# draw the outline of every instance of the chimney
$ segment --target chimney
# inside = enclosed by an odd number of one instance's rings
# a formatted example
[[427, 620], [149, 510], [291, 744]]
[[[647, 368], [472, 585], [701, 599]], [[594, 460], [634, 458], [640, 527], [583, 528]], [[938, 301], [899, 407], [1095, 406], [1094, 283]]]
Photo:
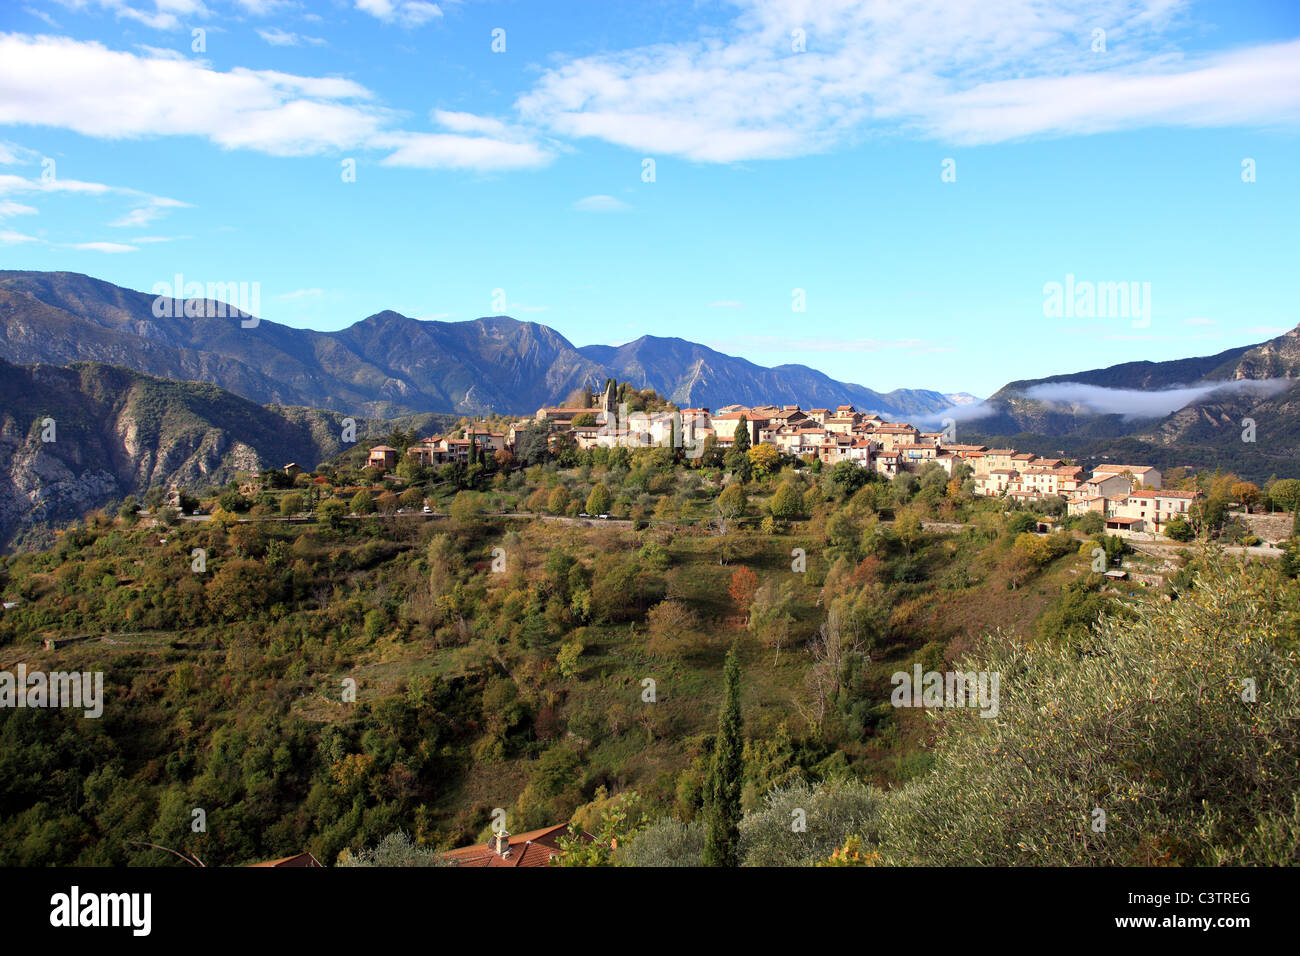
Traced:
[[506, 830], [502, 830], [490, 839], [489, 845], [495, 853], [503, 857], [508, 855], [509, 851], [509, 834]]

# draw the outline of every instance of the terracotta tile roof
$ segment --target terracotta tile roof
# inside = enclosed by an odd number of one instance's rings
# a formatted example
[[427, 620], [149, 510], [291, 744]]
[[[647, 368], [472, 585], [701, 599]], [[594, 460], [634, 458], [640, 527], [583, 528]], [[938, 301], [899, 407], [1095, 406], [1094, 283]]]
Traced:
[[321, 867], [319, 861], [309, 852], [304, 852], [293, 856], [258, 863], [250, 864], [250, 867]]
[[1117, 473], [1121, 473], [1125, 471], [1132, 472], [1135, 476], [1146, 472], [1157, 470], [1152, 466], [1143, 466], [1104, 464], [1096, 467], [1094, 471]]
[[[547, 866], [551, 858], [559, 853], [559, 839], [567, 834], [568, 824], [558, 825], [508, 836], [507, 854], [502, 855], [494, 849], [491, 841], [449, 851], [443, 855], [458, 866], [479, 867], [530, 867]], [[590, 842], [595, 839], [584, 831], [577, 836], [585, 842]]]

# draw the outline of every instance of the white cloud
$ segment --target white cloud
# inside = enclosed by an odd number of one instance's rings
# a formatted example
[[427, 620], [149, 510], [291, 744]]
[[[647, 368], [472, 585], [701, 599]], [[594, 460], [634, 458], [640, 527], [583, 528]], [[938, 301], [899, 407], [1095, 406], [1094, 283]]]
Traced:
[[381, 162], [393, 166], [498, 170], [540, 167], [551, 160], [551, 148], [538, 144], [524, 129], [465, 113], [435, 112], [434, 118], [452, 132], [424, 133], [389, 129], [397, 113], [374, 104], [372, 92], [351, 80], [236, 68], [224, 73], [194, 60], [112, 51], [97, 43], [61, 38], [0, 34], [0, 124], [53, 126], [104, 139], [189, 135], [205, 137], [223, 148], [244, 148], [278, 156], [310, 155], [347, 149], [382, 149], [390, 152]]
[[434, 169], [470, 168], [486, 171], [533, 168], [545, 165], [553, 159], [551, 151], [535, 141], [528, 131], [495, 118], [462, 112], [435, 110], [429, 115], [432, 121], [450, 132], [424, 133], [404, 131], [378, 134], [369, 141], [372, 146], [390, 148], [394, 151], [382, 161], [382, 165]]
[[[1206, 383], [1152, 390], [1111, 388], [1075, 382], [1042, 383], [1024, 390], [1025, 397], [1043, 402], [1060, 411], [1078, 415], [1119, 415], [1127, 419], [1159, 418], [1197, 402], [1218, 397], [1226, 398], [1239, 394], [1251, 395], [1261, 399], [1277, 394], [1294, 384], [1289, 378], [1263, 380], [1238, 380]], [[945, 410], [943, 414], [961, 422], [972, 421], [989, 416], [998, 410], [986, 402]]]
[[[190, 207], [188, 203], [166, 197], [157, 196], [128, 187], [117, 187], [100, 183], [58, 178], [49, 179], [39, 178], [30, 179], [10, 174], [0, 174], [0, 196], [13, 193], [65, 193], [95, 196], [119, 195], [128, 198], [136, 207], [108, 225], [116, 227], [140, 227], [152, 223], [173, 209]], [[4, 206], [5, 202], [0, 202], [0, 209]]]
[[176, 208], [187, 208], [189, 204], [163, 197], [150, 197], [145, 204], [134, 209], [108, 225], [115, 227], [140, 227], [148, 225], [165, 215], [168, 210]]
[[624, 211], [631, 207], [613, 196], [600, 194], [585, 197], [575, 202], [573, 208], [580, 211], [605, 213]]
[[303, 77], [272, 71], [257, 71], [240, 68], [221, 73], [197, 62], [113, 51], [97, 43], [61, 38], [0, 34], [0, 124], [48, 125], [69, 129], [88, 136], [113, 139], [163, 135], [200, 135], [228, 148], [243, 146], [278, 155], [306, 154], [357, 144], [379, 129], [384, 112], [374, 107], [355, 104], [371, 97], [364, 87], [345, 79]]
[[743, 307], [743, 303], [738, 301], [726, 300], [720, 300], [708, 304], [708, 308], [723, 308], [734, 309]]
[[0, 229], [0, 244], [15, 244], [29, 242], [39, 241], [34, 237], [19, 233], [15, 231]]
[[1032, 386], [1024, 391], [1027, 397], [1070, 409], [1083, 414], [1118, 414], [1128, 418], [1138, 418], [1162, 416], [1218, 393], [1225, 397], [1239, 393], [1255, 394], [1262, 397], [1282, 391], [1292, 383], [1285, 379], [1271, 380], [1238, 380], [1156, 390], [1116, 389], [1071, 382], [1049, 383]]
[[424, 0], [355, 0], [355, 8], [385, 22], [395, 23], [405, 28], [415, 28], [442, 17], [442, 11], [438, 5]]
[[265, 16], [293, 6], [292, 0], [235, 0], [236, 4], [247, 13], [256, 16]]
[[111, 242], [90, 242], [84, 243], [71, 244], [71, 248], [86, 251], [94, 251], [109, 254], [117, 254], [138, 251], [136, 246]]
[[[1036, 135], [1082, 134], [1150, 125], [1203, 126], [1294, 124], [1300, 121], [1300, 40], [1218, 53], [1182, 54], [1171, 39], [1186, 6], [1181, 0], [920, 0], [906, 5], [835, 0], [732, 0], [740, 12], [733, 21], [687, 40], [569, 59], [550, 69], [515, 103], [522, 117], [564, 136], [597, 138], [651, 154], [677, 154], [697, 161], [726, 162], [817, 153], [875, 130], [909, 130], [952, 143], [990, 143]], [[1092, 29], [1099, 24], [1107, 29], [1107, 53], [1091, 52]], [[806, 34], [806, 52], [792, 52], [792, 31]]]
[[264, 28], [256, 30], [260, 38], [272, 46], [299, 46], [303, 45], [322, 46], [327, 45], [327, 41], [321, 38], [313, 37], [285, 31], [278, 28]]
[[11, 200], [0, 200], [0, 219], [15, 215], [36, 214], [39, 211], [32, 207], [15, 202]]
[[8, 142], [0, 141], [0, 165], [17, 165], [34, 163], [40, 158], [40, 154], [33, 150]]
[[317, 288], [310, 288], [306, 289], [300, 289], [279, 295], [275, 298], [282, 300], [293, 300], [318, 297], [324, 295], [324, 290]]

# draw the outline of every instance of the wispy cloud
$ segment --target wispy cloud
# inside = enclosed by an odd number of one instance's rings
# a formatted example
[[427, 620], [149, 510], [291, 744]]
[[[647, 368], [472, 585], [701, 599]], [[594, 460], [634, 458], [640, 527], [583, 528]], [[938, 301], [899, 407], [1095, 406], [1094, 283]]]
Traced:
[[404, 28], [410, 29], [418, 27], [443, 16], [441, 8], [436, 4], [422, 0], [355, 0], [356, 9], [385, 22], [394, 23]]
[[743, 307], [743, 303], [738, 301], [730, 300], [719, 300], [708, 304], [708, 308], [718, 308], [737, 309]]
[[599, 194], [585, 197], [575, 202], [573, 208], [579, 211], [605, 213], [626, 211], [631, 208], [628, 204], [610, 195]]
[[[521, 116], [561, 135], [602, 140], [652, 154], [673, 154], [704, 162], [729, 162], [820, 153], [875, 130], [910, 132], [954, 144], [994, 143], [1040, 135], [1088, 134], [1144, 126], [1229, 126], [1300, 123], [1300, 40], [1196, 55], [1178, 51], [1174, 37], [1187, 5], [1179, 0], [982, 0], [917, 0], [908, 4], [735, 0], [740, 13], [729, 23], [711, 26], [689, 39], [567, 59], [549, 69], [516, 103]], [[1092, 29], [1104, 24], [1111, 41], [1104, 54], [1091, 51]]]
[[291, 47], [306, 45], [313, 46], [325, 46], [329, 43], [322, 38], [302, 35], [272, 27], [273, 28], [259, 28], [257, 32], [259, 37], [272, 46]]
[[317, 288], [306, 288], [296, 290], [276, 296], [278, 300], [298, 300], [310, 298], [317, 298], [324, 295], [324, 290]]
[[91, 242], [70, 244], [70, 248], [85, 251], [92, 251], [110, 254], [119, 254], [138, 251], [136, 246], [114, 242], [99, 241]]

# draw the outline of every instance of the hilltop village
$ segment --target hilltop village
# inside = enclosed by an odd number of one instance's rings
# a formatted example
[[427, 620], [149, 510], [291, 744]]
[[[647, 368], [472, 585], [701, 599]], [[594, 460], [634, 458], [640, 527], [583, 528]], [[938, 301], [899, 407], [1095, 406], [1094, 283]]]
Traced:
[[[831, 467], [846, 460], [889, 479], [934, 464], [952, 478], [968, 480], [973, 495], [1023, 502], [1065, 499], [1069, 516], [1098, 512], [1108, 530], [1118, 534], [1163, 533], [1173, 519], [1187, 519], [1192, 504], [1204, 493], [1163, 488], [1161, 471], [1143, 464], [1100, 464], [1090, 475], [1081, 467], [1061, 458], [1042, 458], [1028, 452], [955, 442], [952, 428], [934, 432], [858, 410], [852, 405], [803, 410], [799, 405], [727, 406], [719, 409], [693, 408], [628, 413], [626, 405], [618, 406], [611, 382], [597, 407], [542, 407], [533, 418], [519, 420], [496, 432], [486, 423], [471, 424], [452, 433], [426, 438], [404, 451], [411, 460], [426, 466], [470, 462], [476, 453], [515, 452], [524, 433], [544, 428], [550, 447], [568, 441], [578, 449], [672, 447], [688, 458], [730, 451], [739, 443], [746, 449], [769, 445], [778, 455]], [[385, 472], [397, 465], [402, 452], [385, 444], [370, 448], [367, 465]]]

